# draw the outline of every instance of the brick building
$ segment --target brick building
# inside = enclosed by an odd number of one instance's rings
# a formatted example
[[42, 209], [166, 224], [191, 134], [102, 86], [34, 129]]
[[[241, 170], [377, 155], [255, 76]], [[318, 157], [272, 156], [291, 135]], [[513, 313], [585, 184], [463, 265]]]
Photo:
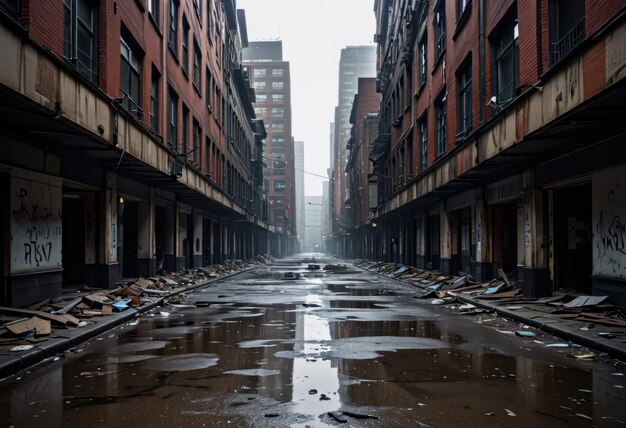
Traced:
[[626, 303], [626, 259], [619, 220], [626, 212], [623, 178], [626, 166], [624, 139], [626, 110], [625, 67], [626, 1], [544, 0], [535, 2], [507, 1], [375, 1], [378, 89], [382, 96], [379, 114], [379, 133], [370, 153], [378, 179], [375, 239], [379, 239], [379, 257], [422, 268], [439, 269], [445, 273], [468, 272], [480, 281], [495, 277], [499, 268], [514, 274], [528, 295], [545, 295], [558, 288], [577, 288], [599, 294], [610, 294], [616, 303]]
[[292, 135], [290, 70], [289, 62], [283, 60], [281, 41], [253, 41], [243, 52], [244, 64], [256, 93], [256, 99], [254, 106], [257, 117], [264, 120], [268, 135], [263, 150], [265, 165], [264, 169], [265, 187], [269, 204], [269, 223], [276, 228], [277, 236], [274, 251], [280, 255], [297, 251], [296, 186], [294, 143]]
[[120, 278], [154, 274], [160, 268], [172, 271], [219, 262], [227, 258], [246, 258], [267, 250], [271, 234], [263, 213], [262, 172], [254, 166], [262, 148], [263, 125], [255, 119], [252, 107], [253, 95], [241, 66], [241, 50], [247, 42], [244, 14], [236, 10], [234, 1], [150, 0], [143, 2], [99, 2], [87, 0], [0, 1], [1, 54], [12, 59], [0, 68], [1, 111], [0, 196], [4, 202], [0, 211], [2, 303], [17, 306], [60, 295], [63, 285], [113, 286]]
[[350, 137], [351, 125], [349, 121], [352, 107], [352, 102], [357, 91], [358, 79], [362, 77], [375, 77], [375, 46], [348, 46], [341, 51], [339, 64], [338, 83], [338, 103], [335, 110], [334, 125], [334, 132], [331, 143], [331, 166], [332, 172], [330, 177], [331, 233], [329, 244], [337, 254], [346, 255], [351, 241], [346, 236], [349, 225], [349, 216], [346, 203], [349, 197], [349, 186], [346, 173], [346, 168], [348, 156], [346, 145]]
[[[352, 127], [347, 145], [348, 155], [346, 170], [349, 189], [348, 211], [349, 215], [348, 222], [351, 232], [355, 234], [351, 240], [351, 249], [350, 254], [355, 257], [363, 257], [373, 250], [372, 246], [371, 233], [363, 226], [370, 223], [372, 206], [369, 199], [370, 186], [376, 186], [375, 178], [372, 165], [369, 158], [369, 154], [371, 145], [378, 134], [378, 111], [381, 96], [376, 91], [376, 78], [358, 78], [357, 93], [352, 104], [350, 119]], [[373, 201], [375, 207], [377, 201]]]

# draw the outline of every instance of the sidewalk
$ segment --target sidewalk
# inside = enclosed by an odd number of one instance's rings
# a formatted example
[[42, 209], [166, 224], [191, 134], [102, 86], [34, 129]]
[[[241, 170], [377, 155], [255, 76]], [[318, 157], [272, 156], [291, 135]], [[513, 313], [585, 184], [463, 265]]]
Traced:
[[[162, 276], [174, 276], [183, 279], [175, 284], [168, 290], [155, 290], [145, 289], [138, 305], [133, 307], [129, 307], [121, 311], [88, 318], [77, 327], [53, 328], [51, 334], [34, 340], [24, 339], [25, 349], [20, 351], [14, 350], [17, 343], [4, 344], [0, 343], [0, 380], [38, 363], [59, 358], [61, 353], [72, 350], [85, 341], [131, 320], [146, 312], [163, 305], [173, 297], [185, 292], [198, 288], [243, 272], [263, 266], [266, 260], [260, 259], [253, 260], [228, 262], [223, 265], [214, 265], [207, 267], [217, 274], [210, 276], [206, 274], [195, 276], [205, 279], [197, 280], [184, 280], [185, 277], [189, 277], [200, 270], [186, 271], [187, 275], [176, 273]], [[100, 290], [111, 294], [128, 288], [121, 284], [117, 290]], [[80, 293], [85, 297], [96, 290], [91, 290], [87, 293]], [[6, 333], [6, 324], [0, 327]], [[150, 294], [159, 291], [158, 295]], [[140, 277], [135, 283], [140, 282]]]
[[[617, 309], [613, 311], [618, 315], [611, 317], [593, 315], [599, 311], [614, 307], [606, 302], [597, 305], [577, 306], [564, 310], [565, 303], [572, 297], [564, 294], [551, 298], [530, 299], [523, 296], [508, 279], [484, 284], [471, 283], [466, 277], [458, 277], [444, 276], [437, 272], [419, 270], [398, 264], [367, 261], [355, 261], [355, 266], [416, 287], [419, 292], [415, 297], [420, 298], [429, 303], [442, 306], [447, 309], [468, 315], [489, 312], [494, 312], [503, 317], [514, 320], [558, 337], [566, 341], [586, 347], [626, 362], [626, 321]], [[491, 295], [485, 294], [487, 289], [493, 290], [503, 284], [502, 291], [494, 291]]]

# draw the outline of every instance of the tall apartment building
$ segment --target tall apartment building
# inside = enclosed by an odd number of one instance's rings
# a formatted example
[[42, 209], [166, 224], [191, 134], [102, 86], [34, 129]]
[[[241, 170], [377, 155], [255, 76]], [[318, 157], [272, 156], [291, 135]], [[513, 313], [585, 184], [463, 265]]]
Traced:
[[351, 233], [351, 257], [365, 257], [374, 249], [369, 229], [362, 226], [369, 225], [372, 217], [371, 209], [376, 207], [377, 202], [374, 198], [370, 202], [370, 187], [376, 188], [377, 184], [373, 176], [373, 166], [369, 158], [370, 148], [378, 134], [378, 111], [381, 97], [376, 91], [376, 78], [358, 78], [357, 93], [354, 97], [350, 116], [351, 134], [347, 144], [347, 149], [349, 153], [346, 170], [350, 196], [348, 202], [350, 207], [347, 220]]
[[234, 1], [151, 0], [144, 2], [95, 2], [83, 0], [47, 1], [1, 1], [0, 6], [0, 53], [6, 60], [0, 72], [2, 116], [0, 120], [0, 239], [1, 304], [20, 306], [61, 295], [63, 285], [85, 284], [111, 289], [120, 278], [154, 274], [160, 268], [172, 271], [219, 262], [229, 257], [246, 258], [266, 250], [270, 226], [262, 221], [262, 178], [250, 162], [262, 148], [262, 123], [255, 121], [248, 83], [241, 69], [241, 49], [247, 42], [244, 14], [236, 10]]
[[263, 150], [265, 166], [264, 171], [265, 189], [267, 193], [269, 205], [269, 223], [274, 226], [279, 237], [274, 250], [280, 254], [292, 253], [297, 250], [297, 225], [296, 221], [294, 144], [292, 136], [291, 111], [290, 72], [289, 62], [283, 60], [282, 49], [282, 41], [251, 41], [243, 51], [244, 65], [255, 92], [256, 100], [254, 104], [256, 116], [264, 121], [267, 131], [266, 143]]
[[619, 220], [626, 214], [626, 151], [624, 143], [626, 104], [626, 0], [542, 0], [534, 2], [507, 0], [494, 3], [483, 1], [375, 1], [377, 23], [378, 89], [382, 96], [379, 114], [379, 134], [370, 152], [378, 182], [378, 205], [372, 221], [379, 226], [372, 231], [379, 257], [423, 268], [438, 269], [445, 273], [468, 272], [477, 280], [493, 279], [499, 269], [516, 274], [518, 283], [529, 296], [549, 295], [555, 289], [572, 287], [596, 294], [610, 294], [616, 304], [626, 305], [626, 253]]
[[375, 65], [376, 51], [375, 46], [349, 46], [341, 50], [339, 66], [338, 83], [338, 102], [335, 112], [332, 151], [331, 203], [333, 244], [337, 250], [338, 254], [345, 254], [345, 247], [346, 241], [345, 236], [348, 226], [348, 215], [346, 202], [349, 197], [349, 189], [345, 171], [347, 163], [348, 153], [346, 149], [346, 145], [350, 137], [351, 126], [349, 121], [352, 108], [352, 102], [357, 91], [358, 79], [362, 77], [375, 77], [376, 71]]
[[305, 236], [305, 182], [304, 177], [305, 166], [304, 141], [295, 141], [294, 144], [295, 180], [295, 195], [296, 219], [298, 242], [299, 247], [302, 248], [302, 243]]

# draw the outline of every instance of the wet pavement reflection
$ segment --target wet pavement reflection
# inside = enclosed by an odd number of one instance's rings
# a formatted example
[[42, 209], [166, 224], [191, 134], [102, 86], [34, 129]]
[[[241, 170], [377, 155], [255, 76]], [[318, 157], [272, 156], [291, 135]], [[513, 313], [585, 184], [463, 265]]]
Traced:
[[[0, 425], [20, 427], [91, 426], [284, 426], [313, 427], [342, 425], [357, 426], [620, 426], [625, 423], [625, 366], [616, 360], [578, 361], [567, 356], [573, 348], [550, 348], [545, 345], [558, 340], [539, 331], [535, 341], [511, 335], [521, 326], [491, 314], [466, 317], [413, 298], [414, 288], [355, 269], [335, 273], [306, 270], [307, 264], [296, 261], [244, 273], [178, 297], [178, 305], [166, 305], [86, 343], [59, 357], [3, 382], [0, 388]], [[285, 279], [285, 272], [302, 273], [301, 279]]]

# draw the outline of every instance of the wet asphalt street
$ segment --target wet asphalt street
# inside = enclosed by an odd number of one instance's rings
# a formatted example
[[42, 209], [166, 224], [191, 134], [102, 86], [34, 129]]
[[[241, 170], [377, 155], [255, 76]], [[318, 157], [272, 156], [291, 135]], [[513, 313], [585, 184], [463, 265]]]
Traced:
[[[522, 338], [512, 333], [525, 327], [492, 314], [464, 316], [452, 307], [435, 306], [413, 297], [417, 290], [407, 285], [351, 267], [341, 273], [307, 269], [307, 263], [292, 259], [237, 275], [171, 299], [171, 303], [79, 346], [61, 357], [0, 384], [0, 426], [30, 427], [84, 426], [131, 427], [263, 426], [379, 426], [486, 427], [623, 426], [626, 421], [626, 365], [601, 356], [592, 361], [570, 358], [587, 352], [583, 348], [547, 346], [563, 342], [538, 330], [535, 338]], [[285, 279], [285, 272], [302, 273], [301, 279]]]

